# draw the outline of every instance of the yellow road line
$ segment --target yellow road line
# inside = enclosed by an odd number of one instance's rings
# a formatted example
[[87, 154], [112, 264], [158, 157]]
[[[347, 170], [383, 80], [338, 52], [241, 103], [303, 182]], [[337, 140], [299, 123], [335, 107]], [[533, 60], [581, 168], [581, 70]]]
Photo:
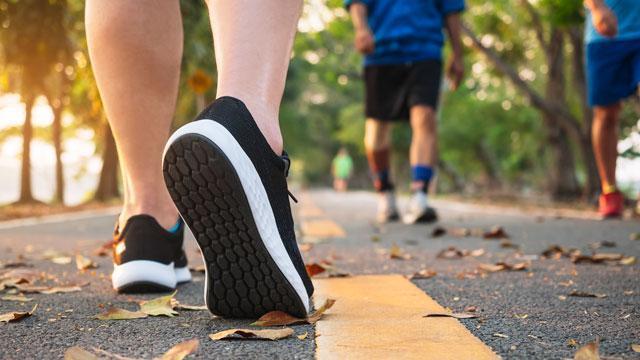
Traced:
[[318, 360], [335, 359], [499, 359], [497, 355], [454, 318], [422, 318], [427, 312], [443, 312], [445, 309], [401, 275], [375, 275], [344, 278], [315, 279], [316, 299], [333, 298], [337, 300], [334, 306], [316, 326], [316, 356]]
[[328, 219], [321, 219], [319, 220], [303, 220], [301, 225], [301, 229], [303, 236], [307, 237], [316, 238], [344, 238], [346, 234], [343, 228], [339, 225], [333, 221]]

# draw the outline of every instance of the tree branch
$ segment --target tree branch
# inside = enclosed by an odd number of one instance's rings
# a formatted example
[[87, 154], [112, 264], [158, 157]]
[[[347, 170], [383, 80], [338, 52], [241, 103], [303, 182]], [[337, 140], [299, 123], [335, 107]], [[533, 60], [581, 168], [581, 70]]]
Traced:
[[560, 123], [559, 125], [566, 129], [577, 141], [581, 140], [581, 129], [576, 118], [564, 107], [547, 101], [539, 94], [526, 82], [520, 78], [517, 72], [511, 65], [506, 62], [491, 48], [485, 47], [469, 27], [465, 23], [462, 26], [463, 33], [471, 39], [473, 46], [481, 52], [493, 63], [496, 68], [510, 79], [515, 86], [523, 92], [533, 106], [537, 108], [546, 115], [558, 119]]
[[539, 14], [529, 1], [530, 0], [520, 0], [520, 3], [526, 8], [528, 12], [531, 17], [532, 24], [536, 34], [536, 36], [541, 46], [547, 51], [548, 43], [545, 37], [544, 32], [544, 28]]

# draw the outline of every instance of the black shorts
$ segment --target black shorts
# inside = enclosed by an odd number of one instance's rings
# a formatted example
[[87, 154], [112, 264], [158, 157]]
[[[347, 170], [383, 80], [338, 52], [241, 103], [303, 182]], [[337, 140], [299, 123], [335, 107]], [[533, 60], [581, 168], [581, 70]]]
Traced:
[[366, 100], [365, 109], [366, 117], [384, 121], [409, 120], [409, 109], [415, 105], [428, 105], [436, 110], [440, 91], [442, 68], [442, 62], [438, 60], [425, 60], [413, 63], [386, 65], [370, 65], [365, 67], [364, 74], [366, 90]]

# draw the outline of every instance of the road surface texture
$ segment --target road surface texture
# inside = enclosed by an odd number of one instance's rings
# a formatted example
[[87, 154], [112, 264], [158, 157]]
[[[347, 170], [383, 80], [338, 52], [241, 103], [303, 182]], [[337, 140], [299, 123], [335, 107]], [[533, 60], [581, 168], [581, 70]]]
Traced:
[[[640, 258], [640, 241], [630, 240], [631, 234], [640, 232], [639, 220], [605, 221], [571, 218], [550, 212], [467, 205], [443, 200], [433, 202], [442, 217], [437, 224], [409, 226], [398, 223], [380, 226], [373, 223], [376, 201], [375, 195], [367, 192], [334, 193], [328, 190], [315, 190], [301, 193], [301, 202], [295, 207], [303, 253], [308, 263], [330, 262], [338, 271], [352, 275], [390, 274], [409, 275], [425, 268], [438, 273], [429, 279], [412, 279], [413, 284], [442, 306], [456, 312], [473, 311], [480, 317], [459, 321], [479, 340], [503, 358], [550, 359], [572, 358], [578, 347], [599, 337], [601, 356], [608, 358], [632, 359], [640, 356], [631, 349], [631, 344], [640, 344], [640, 269], [638, 264], [623, 265], [616, 261], [594, 264], [573, 262], [567, 257], [541, 257], [542, 251], [553, 245], [580, 250], [582, 254], [613, 253]], [[98, 214], [94, 216], [72, 216], [45, 222], [17, 222], [0, 224], [0, 261], [6, 263], [20, 259], [51, 276], [52, 281], [62, 284], [86, 284], [81, 292], [45, 295], [28, 294], [33, 300], [29, 302], [0, 301], [0, 313], [31, 309], [36, 302], [39, 306], [34, 316], [1, 326], [0, 358], [61, 358], [66, 349], [75, 345], [88, 349], [97, 348], [127, 357], [148, 358], [159, 356], [180, 341], [200, 338], [200, 348], [194, 358], [313, 358], [317, 352], [314, 326], [293, 326], [296, 334], [309, 333], [303, 341], [296, 337], [277, 341], [210, 341], [206, 335], [225, 329], [249, 326], [250, 321], [235, 321], [216, 318], [203, 311], [182, 311], [174, 318], [157, 317], [120, 321], [103, 321], [92, 318], [112, 305], [135, 311], [135, 301], [152, 298], [158, 295], [116, 295], [109, 286], [110, 258], [94, 256], [94, 249], [109, 240], [115, 214]], [[69, 255], [82, 254], [99, 263], [98, 269], [79, 272], [74, 264], [57, 264], [41, 257], [50, 248]], [[202, 274], [193, 272], [196, 281], [179, 287], [176, 297], [182, 304], [202, 305]], [[528, 267], [521, 271], [478, 271], [479, 265], [498, 263], [525, 263]], [[510, 239], [483, 239], [482, 234], [496, 225], [501, 227]], [[190, 238], [188, 253], [192, 266], [201, 263], [195, 242]], [[438, 253], [450, 246], [467, 254], [459, 259], [452, 250], [447, 258], [438, 258]], [[402, 250], [396, 257], [407, 259], [391, 259], [390, 252], [393, 245]], [[339, 319], [330, 315], [320, 322], [328, 325]], [[456, 346], [463, 349], [470, 338], [461, 337]], [[599, 295], [594, 297], [569, 296], [573, 292]], [[446, 233], [434, 237], [434, 229], [438, 227]], [[384, 312], [368, 314], [364, 316], [385, 316]], [[330, 283], [345, 278], [321, 279]], [[378, 336], [383, 340], [385, 335], [382, 328]], [[371, 338], [367, 344], [380, 343]]]

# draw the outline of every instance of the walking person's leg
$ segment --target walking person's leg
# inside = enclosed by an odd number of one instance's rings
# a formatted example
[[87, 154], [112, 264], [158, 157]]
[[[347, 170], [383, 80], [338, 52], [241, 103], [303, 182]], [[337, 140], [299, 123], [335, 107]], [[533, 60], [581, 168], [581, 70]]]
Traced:
[[617, 148], [618, 138], [619, 116], [621, 105], [619, 102], [609, 106], [598, 106], [594, 107], [594, 115], [592, 127], [592, 143], [597, 166], [601, 181], [602, 190], [602, 194], [600, 198], [600, 213], [606, 217], [621, 215], [623, 203], [621, 194], [617, 191], [616, 184], [616, 177], [615, 173], [618, 154]]
[[165, 149], [164, 176], [169, 191], [180, 213], [193, 232], [202, 252], [206, 267], [205, 300], [208, 307], [215, 315], [255, 318], [277, 309], [303, 318], [309, 309], [313, 286], [307, 274], [296, 242], [286, 178], [290, 161], [282, 151], [282, 140], [278, 120], [279, 107], [283, 92], [296, 27], [302, 4], [300, 0], [229, 1], [209, 0], [208, 4], [212, 21], [218, 71], [218, 99], [206, 108], [197, 120], [178, 129], [170, 138]]
[[118, 220], [114, 237], [114, 270], [112, 277], [114, 289], [125, 292], [172, 290], [178, 282], [187, 281], [191, 278], [182, 246], [183, 228], [174, 205], [163, 183], [161, 168], [161, 153], [168, 136], [174, 113], [178, 88], [180, 63], [182, 54], [182, 25], [178, 1], [172, 0], [108, 0], [87, 0], [86, 5], [86, 28], [89, 52], [101, 98], [117, 144], [125, 192], [123, 208]]
[[391, 141], [391, 123], [370, 118], [365, 121], [365, 135], [364, 140], [365, 150], [374, 186], [379, 195], [379, 201], [377, 215], [377, 221], [382, 223], [399, 219], [398, 215], [394, 192], [394, 186], [391, 180], [390, 167]]

